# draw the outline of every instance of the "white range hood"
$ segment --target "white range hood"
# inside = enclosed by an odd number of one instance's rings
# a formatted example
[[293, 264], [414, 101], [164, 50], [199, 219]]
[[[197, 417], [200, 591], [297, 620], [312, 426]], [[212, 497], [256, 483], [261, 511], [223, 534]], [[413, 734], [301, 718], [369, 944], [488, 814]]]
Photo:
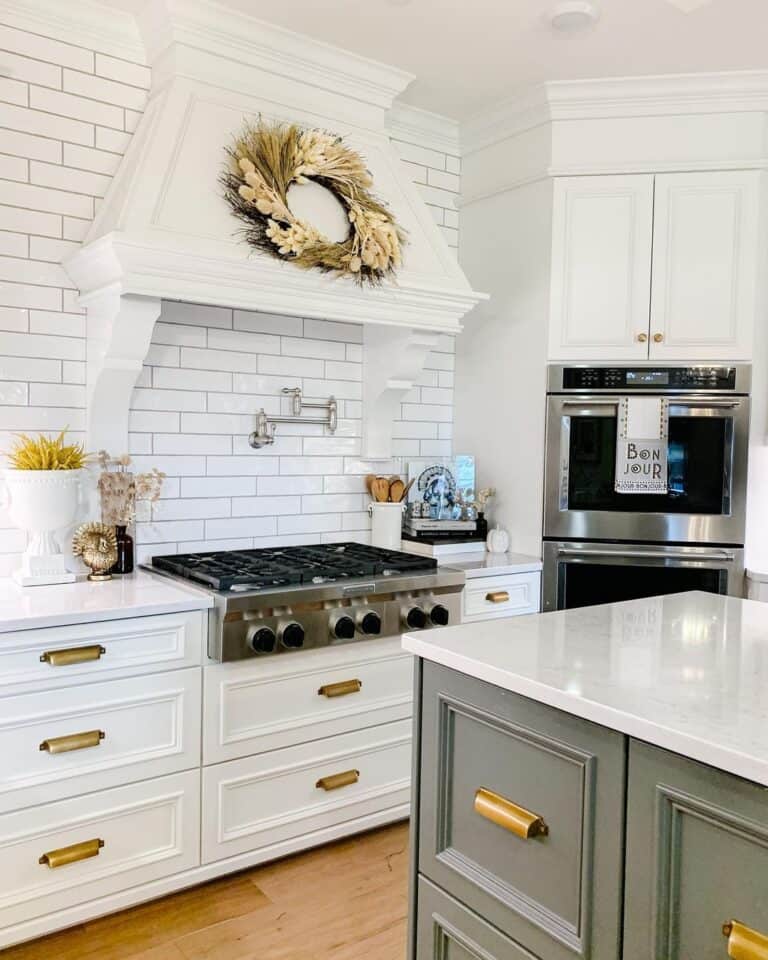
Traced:
[[[88, 312], [88, 442], [91, 448], [126, 449], [129, 399], [148, 349], [163, 298], [284, 314], [385, 325], [393, 329], [389, 339], [378, 330], [370, 349], [376, 349], [376, 375], [365, 388], [365, 413], [371, 422], [364, 441], [367, 456], [389, 456], [386, 420], [397, 398], [407, 391], [438, 334], [459, 332], [461, 319], [483, 296], [474, 294], [392, 146], [386, 130], [386, 112], [412, 79], [408, 74], [276, 27], [205, 0], [151, 0], [139, 22], [153, 74], [149, 103], [83, 247], [64, 264]], [[253, 251], [237, 237], [240, 226], [223, 199], [218, 181], [225, 159], [224, 150], [246, 119], [260, 116], [328, 129], [341, 134], [366, 157], [377, 193], [390, 206], [409, 238], [396, 281], [371, 290], [315, 271], [306, 272]]]

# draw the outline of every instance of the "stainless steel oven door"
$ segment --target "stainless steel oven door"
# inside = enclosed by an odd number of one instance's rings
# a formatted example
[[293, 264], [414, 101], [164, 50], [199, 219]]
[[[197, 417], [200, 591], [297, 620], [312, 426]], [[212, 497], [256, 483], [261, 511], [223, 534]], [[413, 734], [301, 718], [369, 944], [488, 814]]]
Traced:
[[742, 396], [669, 396], [669, 492], [665, 494], [621, 494], [614, 492], [617, 412], [617, 398], [591, 395], [577, 396], [549, 395], [547, 403], [547, 429], [545, 475], [544, 538], [562, 540], [621, 540], [631, 542], [713, 543], [744, 545], [749, 414], [749, 398]]
[[561, 541], [544, 543], [543, 560], [543, 609], [547, 611], [572, 608], [694, 590], [738, 596], [743, 596], [744, 568], [744, 552], [740, 549], [705, 547], [578, 543]]

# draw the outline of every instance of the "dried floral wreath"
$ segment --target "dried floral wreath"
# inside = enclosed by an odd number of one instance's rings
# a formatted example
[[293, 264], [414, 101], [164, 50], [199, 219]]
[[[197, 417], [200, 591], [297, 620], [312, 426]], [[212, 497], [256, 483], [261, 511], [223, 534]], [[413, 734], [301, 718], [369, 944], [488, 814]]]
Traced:
[[[343, 143], [341, 138], [319, 129], [305, 129], [293, 124], [272, 123], [260, 120], [254, 125], [247, 125], [228, 151], [229, 161], [221, 179], [226, 198], [236, 216], [247, 224], [243, 237], [255, 248], [308, 269], [315, 267], [325, 271], [354, 277], [359, 283], [378, 284], [400, 265], [405, 236], [386, 207], [369, 192], [372, 180], [362, 157]], [[288, 206], [287, 193], [292, 184], [302, 184], [311, 180], [330, 190], [346, 209], [350, 225], [349, 236], [343, 242], [332, 242], [311, 225], [296, 218]]]

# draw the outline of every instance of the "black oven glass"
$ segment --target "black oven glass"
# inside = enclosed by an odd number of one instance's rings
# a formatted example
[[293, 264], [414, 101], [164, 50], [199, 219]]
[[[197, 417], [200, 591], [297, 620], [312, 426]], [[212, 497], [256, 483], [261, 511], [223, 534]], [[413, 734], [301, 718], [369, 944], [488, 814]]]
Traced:
[[560, 566], [558, 581], [559, 590], [558, 609], [567, 609], [696, 590], [723, 594], [727, 592], [727, 574], [726, 570], [664, 566], [599, 563], [576, 563], [562, 562]]
[[668, 494], [619, 494], [614, 491], [617, 417], [570, 417], [568, 504], [569, 510], [647, 513], [674, 513], [720, 515], [728, 512], [726, 481], [727, 451], [730, 447], [731, 420], [720, 417], [669, 417], [668, 475]]

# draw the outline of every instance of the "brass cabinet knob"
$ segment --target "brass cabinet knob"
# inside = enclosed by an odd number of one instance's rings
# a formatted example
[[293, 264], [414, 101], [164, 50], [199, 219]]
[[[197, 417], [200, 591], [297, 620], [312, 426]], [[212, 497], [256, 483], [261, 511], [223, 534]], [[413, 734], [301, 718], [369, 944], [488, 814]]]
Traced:
[[653, 340], [655, 343], [659, 343], [663, 342], [664, 338], [664, 334], [658, 332], [653, 335]]
[[729, 920], [722, 925], [722, 933], [728, 940], [727, 944], [728, 956], [734, 960], [768, 960], [768, 937], [735, 920]]
[[646, 333], [642, 332], [638, 334], [637, 335], [636, 340], [640, 343], [644, 343], [648, 341], [648, 336]]

